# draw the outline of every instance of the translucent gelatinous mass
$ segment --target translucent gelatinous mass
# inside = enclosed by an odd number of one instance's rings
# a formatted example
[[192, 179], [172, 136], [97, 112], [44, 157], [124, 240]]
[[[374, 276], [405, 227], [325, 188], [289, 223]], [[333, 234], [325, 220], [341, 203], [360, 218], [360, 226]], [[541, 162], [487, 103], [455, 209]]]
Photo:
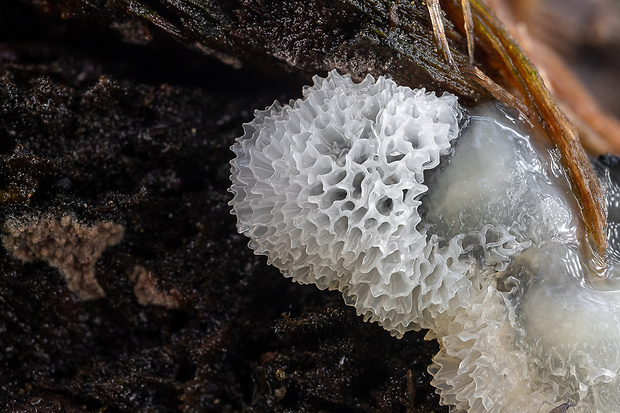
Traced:
[[442, 402], [470, 412], [546, 412], [571, 399], [573, 411], [620, 411], [620, 294], [614, 291], [599, 291], [586, 284], [578, 240], [581, 229], [574, 199], [555, 150], [528, 136], [533, 132], [494, 103], [464, 111], [454, 95], [437, 95], [403, 87], [384, 77], [366, 79], [358, 84], [334, 71], [326, 78], [314, 77], [314, 85], [303, 90], [303, 98], [282, 106], [277, 103], [256, 115], [233, 146], [231, 202], [239, 231], [250, 237], [250, 247], [295, 281], [341, 291], [347, 303], [400, 338], [408, 330], [426, 328], [442, 345], [429, 370]]

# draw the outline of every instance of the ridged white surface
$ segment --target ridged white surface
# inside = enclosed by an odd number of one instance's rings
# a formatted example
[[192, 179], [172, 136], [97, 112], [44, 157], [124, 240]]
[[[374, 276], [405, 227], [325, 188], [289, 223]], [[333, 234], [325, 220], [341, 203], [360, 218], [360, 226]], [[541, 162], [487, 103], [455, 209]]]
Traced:
[[232, 205], [239, 231], [250, 237], [250, 246], [294, 281], [342, 291], [345, 301], [371, 321], [376, 321], [397, 337], [410, 329], [428, 328], [428, 337], [439, 339], [442, 348], [429, 369], [442, 402], [472, 412], [546, 412], [569, 400], [578, 404], [570, 411], [583, 412], [620, 411], [620, 301], [616, 292], [598, 292], [583, 283], [584, 269], [577, 252], [577, 221], [568, 183], [553, 151], [535, 147], [521, 126], [494, 105], [472, 110], [462, 131], [465, 115], [452, 94], [440, 96], [399, 86], [389, 79], [368, 77], [358, 84], [334, 71], [326, 78], [314, 77], [314, 85], [303, 90], [303, 98], [282, 106], [276, 102], [244, 126], [244, 135], [231, 147], [237, 157], [231, 161]]
[[437, 167], [441, 156], [450, 152], [450, 142], [457, 137], [462, 115], [455, 96], [447, 94], [441, 97], [426, 92], [398, 86], [391, 80], [381, 77], [376, 81], [370, 76], [358, 84], [332, 70], [326, 79], [314, 77], [314, 86], [303, 89], [304, 98], [283, 107], [276, 102], [264, 111], [257, 111], [254, 121], [244, 125], [244, 134], [232, 148], [237, 156], [232, 162], [232, 206], [238, 220], [238, 230], [251, 238], [250, 246], [259, 254], [268, 255], [269, 262], [300, 283], [314, 283], [320, 288], [339, 289], [359, 312], [399, 336], [406, 330], [419, 327], [423, 311], [432, 315], [445, 311], [451, 299], [460, 294], [463, 302], [467, 299], [469, 282], [464, 275], [468, 270], [458, 259], [462, 251], [459, 239], [455, 238], [442, 248], [419, 227], [419, 197], [429, 189], [424, 184], [424, 171]]
[[[524, 128], [496, 109], [482, 107], [472, 111], [469, 124], [458, 141], [448, 167], [427, 183], [432, 189], [423, 203], [430, 212], [425, 216], [430, 230], [439, 236], [450, 237], [462, 233], [482, 233], [475, 228], [490, 228], [485, 240], [467, 235], [463, 239], [464, 253], [481, 261], [470, 278], [475, 287], [465, 308], [447, 312], [436, 320], [430, 336], [439, 339], [442, 349], [429, 369], [443, 404], [455, 405], [460, 410], [497, 413], [528, 412], [549, 413], [553, 408], [570, 401], [570, 412], [620, 412], [620, 293], [616, 291], [598, 291], [585, 282], [585, 267], [580, 256], [577, 234], [578, 222], [571, 207], [572, 199], [564, 176], [553, 151], [534, 147]], [[486, 250], [499, 242], [504, 245], [500, 248]]]
[[458, 411], [481, 412], [532, 412], [550, 413], [557, 396], [552, 386], [540, 387], [537, 379], [537, 372], [527, 352], [514, 344], [525, 332], [519, 328], [516, 311], [510, 311], [510, 305], [505, 295], [490, 285], [480, 289], [472, 299], [472, 303], [466, 311], [458, 312], [455, 317], [448, 319], [442, 326], [442, 334], [438, 339], [441, 344], [441, 349], [435, 357], [429, 371], [434, 377], [432, 384], [438, 389], [442, 399], [442, 404], [453, 405]]
[[597, 291], [582, 284], [565, 266], [579, 266], [579, 259], [575, 251], [560, 244], [553, 244], [529, 250], [512, 261], [512, 274], [533, 269], [540, 270], [532, 277], [508, 278], [509, 291], [500, 291], [493, 284], [484, 286], [473, 295], [468, 308], [438, 322], [440, 328], [433, 333], [441, 344], [441, 350], [434, 358], [429, 371], [434, 377], [432, 383], [438, 390], [444, 404], [453, 405], [459, 410], [473, 412], [527, 412], [548, 413], [561, 404], [570, 403], [570, 412], [581, 413], [620, 412], [620, 300], [617, 292]]

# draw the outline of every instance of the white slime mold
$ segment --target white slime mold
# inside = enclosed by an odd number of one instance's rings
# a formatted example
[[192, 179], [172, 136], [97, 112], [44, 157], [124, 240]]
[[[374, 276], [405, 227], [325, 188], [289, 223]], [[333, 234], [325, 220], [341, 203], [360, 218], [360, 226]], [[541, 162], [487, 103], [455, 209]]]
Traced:
[[495, 105], [488, 104], [465, 113], [454, 95], [440, 96], [399, 86], [389, 79], [368, 77], [358, 84], [332, 70], [327, 78], [314, 77], [314, 85], [303, 89], [303, 98], [284, 106], [277, 103], [259, 112], [232, 148], [232, 205], [239, 231], [250, 237], [250, 247], [295, 281], [341, 291], [346, 301], [368, 320], [376, 321], [398, 338], [408, 330], [429, 329], [428, 337], [439, 340], [442, 348], [429, 369], [442, 402], [470, 412], [546, 412], [571, 399], [575, 412], [620, 412], [620, 292], [595, 290], [584, 282], [584, 267], [578, 251], [580, 225], [574, 200], [554, 151], [529, 138], [529, 131]]

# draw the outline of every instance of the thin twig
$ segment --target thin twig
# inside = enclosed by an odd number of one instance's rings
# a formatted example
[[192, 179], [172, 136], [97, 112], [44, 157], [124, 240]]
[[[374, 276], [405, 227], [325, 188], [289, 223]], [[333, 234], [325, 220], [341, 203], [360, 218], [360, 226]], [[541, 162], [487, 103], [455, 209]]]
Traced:
[[468, 53], [469, 57], [469, 65], [473, 67], [474, 61], [474, 28], [470, 2], [469, 0], [461, 0], [461, 7], [463, 11], [465, 33], [466, 33]]
[[460, 67], [460, 70], [472, 78], [477, 83], [487, 90], [496, 100], [510, 107], [513, 107], [523, 114], [525, 119], [529, 122], [535, 121], [539, 123], [542, 119], [531, 111], [525, 103], [495, 82], [477, 67], [474, 66]]
[[441, 10], [439, 0], [425, 0], [428, 8], [435, 37], [438, 44], [438, 48], [442, 50], [446, 61], [454, 68], [458, 68], [449, 49], [448, 43], [443, 23], [441, 19]]

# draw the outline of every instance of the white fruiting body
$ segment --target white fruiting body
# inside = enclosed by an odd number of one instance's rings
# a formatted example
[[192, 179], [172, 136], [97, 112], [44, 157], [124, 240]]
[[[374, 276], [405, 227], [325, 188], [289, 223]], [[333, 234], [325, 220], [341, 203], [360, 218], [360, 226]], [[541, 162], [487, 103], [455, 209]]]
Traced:
[[[551, 149], [537, 147], [519, 124], [492, 104], [466, 114], [452, 94], [440, 96], [399, 86], [389, 79], [368, 77], [358, 84], [332, 70], [327, 78], [314, 77], [314, 85], [303, 89], [303, 98], [284, 106], [277, 103], [259, 112], [232, 148], [237, 157], [232, 162], [232, 205], [239, 231], [250, 237], [250, 247], [295, 281], [341, 291], [347, 303], [397, 336], [411, 329], [430, 328], [429, 336], [439, 340], [443, 346], [430, 369], [443, 403], [474, 412], [548, 412], [552, 407], [569, 399], [579, 402], [574, 411], [620, 410], [617, 379], [620, 366], [620, 340], [616, 293], [595, 291], [585, 286], [576, 243], [579, 228], [569, 187]], [[572, 328], [585, 328], [586, 333], [572, 334]]]
[[284, 107], [276, 103], [266, 110], [257, 112], [255, 121], [244, 126], [245, 134], [232, 149], [238, 156], [232, 163], [232, 190], [235, 196], [232, 202], [238, 221], [238, 229], [252, 239], [251, 247], [259, 254], [267, 255], [271, 263], [300, 283], [314, 283], [320, 288], [341, 289], [359, 311], [399, 335], [408, 329], [419, 328], [423, 312], [434, 314], [445, 311], [452, 296], [468, 294], [468, 281], [463, 275], [467, 270], [457, 259], [461, 252], [457, 239], [449, 247], [440, 250], [434, 240], [418, 229], [420, 196], [428, 190], [424, 183], [424, 171], [438, 167], [440, 156], [450, 153], [450, 142], [457, 137], [462, 114], [453, 95], [436, 96], [396, 85], [393, 81], [381, 77], [376, 83], [370, 75], [359, 85], [333, 71], [327, 79], [315, 78], [316, 86], [304, 89], [304, 98]]

